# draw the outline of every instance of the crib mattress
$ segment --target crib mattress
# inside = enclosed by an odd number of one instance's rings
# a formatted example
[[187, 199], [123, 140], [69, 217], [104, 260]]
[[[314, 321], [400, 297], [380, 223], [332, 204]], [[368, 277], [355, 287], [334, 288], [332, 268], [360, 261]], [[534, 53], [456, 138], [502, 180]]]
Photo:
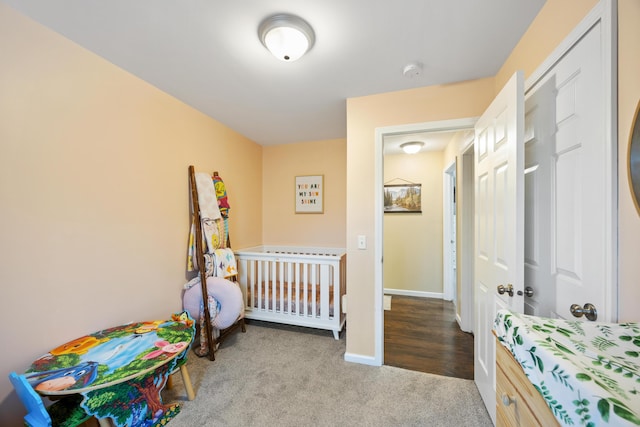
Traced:
[[541, 394], [561, 426], [578, 425], [596, 426], [605, 425], [625, 426], [640, 425], [640, 394], [638, 388], [640, 381], [640, 323], [617, 324], [574, 321], [536, 317], [500, 310], [495, 319], [494, 330], [500, 343], [512, 353], [533, 385]]
[[[282, 294], [279, 285], [276, 285], [275, 296], [276, 301], [274, 306], [273, 295], [273, 289], [271, 283], [264, 283], [258, 295], [258, 287], [256, 286], [256, 292], [252, 294], [251, 288], [247, 288], [247, 297], [246, 301], [250, 307], [261, 310], [279, 311], [289, 314], [289, 284], [284, 284]], [[309, 315], [321, 316], [321, 298], [319, 286], [316, 286], [315, 294], [311, 285], [307, 285], [307, 297], [305, 302], [304, 293], [304, 285], [297, 286], [293, 285], [291, 291], [291, 305], [290, 314], [304, 315], [305, 311], [305, 303], [307, 309], [306, 313]], [[333, 289], [329, 289], [329, 317], [333, 317], [334, 307]], [[313, 309], [313, 304], [314, 300], [316, 305], [315, 315]]]

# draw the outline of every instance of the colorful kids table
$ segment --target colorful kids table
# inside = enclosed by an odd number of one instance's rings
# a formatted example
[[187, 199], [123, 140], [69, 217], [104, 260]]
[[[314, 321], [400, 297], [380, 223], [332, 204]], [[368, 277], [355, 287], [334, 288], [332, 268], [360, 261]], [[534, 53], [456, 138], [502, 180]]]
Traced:
[[179, 404], [164, 404], [160, 394], [166, 383], [169, 375], [186, 355], [194, 335], [193, 320], [184, 314], [182, 317], [174, 316], [174, 320], [161, 320], [131, 323], [99, 331], [73, 340], [53, 349], [33, 362], [25, 375], [35, 390], [41, 394], [50, 396], [74, 394], [82, 394], [84, 398], [81, 405], [88, 413], [96, 417], [102, 425], [108, 425], [107, 417], [117, 426], [141, 426], [164, 425], [179, 412]]

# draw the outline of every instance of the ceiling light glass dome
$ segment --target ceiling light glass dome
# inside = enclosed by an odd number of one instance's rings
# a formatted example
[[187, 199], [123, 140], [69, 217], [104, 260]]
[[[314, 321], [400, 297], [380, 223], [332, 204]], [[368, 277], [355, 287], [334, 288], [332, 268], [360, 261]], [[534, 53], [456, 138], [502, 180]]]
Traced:
[[315, 39], [315, 35], [313, 30], [309, 24], [301, 18], [294, 15], [284, 14], [278, 14], [267, 17], [260, 25], [258, 31], [259, 38], [264, 46], [277, 58], [283, 61], [291, 62], [296, 60], [303, 56], [314, 45]]

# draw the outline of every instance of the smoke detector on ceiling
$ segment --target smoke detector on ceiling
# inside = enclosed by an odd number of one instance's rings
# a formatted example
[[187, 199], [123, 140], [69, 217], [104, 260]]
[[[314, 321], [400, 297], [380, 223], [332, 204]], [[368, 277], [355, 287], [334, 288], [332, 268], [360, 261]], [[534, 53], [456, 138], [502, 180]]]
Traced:
[[409, 63], [404, 67], [403, 71], [403, 75], [406, 77], [410, 79], [415, 78], [421, 75], [422, 73], [422, 65], [419, 63]]

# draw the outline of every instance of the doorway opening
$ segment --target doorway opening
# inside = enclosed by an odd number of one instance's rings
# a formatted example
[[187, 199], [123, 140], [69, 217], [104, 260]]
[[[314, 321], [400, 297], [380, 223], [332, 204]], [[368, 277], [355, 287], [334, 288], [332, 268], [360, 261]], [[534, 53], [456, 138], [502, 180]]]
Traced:
[[[468, 228], [473, 222], [473, 197], [473, 179], [469, 180], [462, 168], [468, 169], [469, 158], [465, 159], [458, 153], [473, 152], [473, 126], [476, 119], [471, 118], [380, 128], [376, 130], [376, 194], [379, 198], [376, 204], [376, 257], [380, 262], [376, 267], [376, 326], [380, 334], [376, 336], [376, 351], [381, 365], [389, 355], [385, 355], [385, 312], [389, 320], [395, 317], [394, 309], [406, 309], [408, 314], [398, 322], [411, 325], [410, 329], [416, 331], [418, 320], [427, 322], [428, 333], [435, 333], [436, 322], [428, 310], [435, 310], [439, 313], [449, 309], [451, 317], [448, 326], [454, 325], [458, 333], [470, 332], [473, 325], [472, 262], [462, 260], [457, 253], [463, 246], [470, 246], [473, 253], [473, 228]], [[422, 208], [420, 213], [384, 213], [384, 185], [394, 180], [422, 185]], [[399, 145], [410, 140], [425, 139], [425, 149], [429, 138], [443, 140], [435, 151], [439, 152], [435, 160], [427, 155], [412, 155], [400, 154]], [[458, 203], [460, 195], [466, 195], [467, 210], [472, 219], [465, 220], [465, 206]], [[455, 341], [455, 335], [442, 330], [445, 335], [436, 341]], [[438, 223], [435, 231], [428, 228], [417, 228], [422, 222]], [[409, 347], [418, 344], [426, 337], [416, 336], [414, 342], [405, 342]], [[384, 312], [384, 301], [392, 298], [391, 311]], [[388, 340], [409, 339], [402, 332]], [[431, 240], [431, 248], [417, 242], [421, 239]], [[425, 265], [438, 274], [419, 272]], [[424, 162], [422, 169], [432, 169], [430, 175], [420, 168], [420, 161]], [[398, 234], [403, 227], [408, 229], [403, 237]], [[445, 359], [449, 361], [455, 356], [445, 354]], [[432, 373], [454, 376], [437, 370]], [[470, 183], [470, 187], [465, 191], [461, 187]], [[427, 182], [429, 176], [436, 177]], [[410, 316], [417, 316], [412, 322]]]

